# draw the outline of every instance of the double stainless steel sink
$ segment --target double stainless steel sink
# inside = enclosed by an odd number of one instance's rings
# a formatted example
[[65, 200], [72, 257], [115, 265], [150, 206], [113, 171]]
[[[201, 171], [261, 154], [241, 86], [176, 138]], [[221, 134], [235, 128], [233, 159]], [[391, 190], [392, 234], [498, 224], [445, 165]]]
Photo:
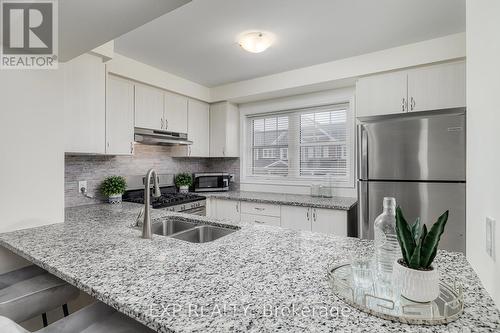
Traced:
[[152, 233], [158, 235], [165, 236], [194, 243], [203, 243], [210, 242], [232, 233], [239, 229], [200, 224], [180, 220], [171, 219], [158, 223], [152, 223]]

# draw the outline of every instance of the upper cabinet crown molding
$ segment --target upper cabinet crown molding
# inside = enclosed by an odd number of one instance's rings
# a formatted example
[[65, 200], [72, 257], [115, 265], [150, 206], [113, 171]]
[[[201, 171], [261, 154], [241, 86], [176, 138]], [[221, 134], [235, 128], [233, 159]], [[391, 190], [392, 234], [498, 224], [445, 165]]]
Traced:
[[361, 117], [442, 109], [466, 106], [465, 61], [461, 61], [422, 67], [361, 78], [356, 83], [356, 116]]

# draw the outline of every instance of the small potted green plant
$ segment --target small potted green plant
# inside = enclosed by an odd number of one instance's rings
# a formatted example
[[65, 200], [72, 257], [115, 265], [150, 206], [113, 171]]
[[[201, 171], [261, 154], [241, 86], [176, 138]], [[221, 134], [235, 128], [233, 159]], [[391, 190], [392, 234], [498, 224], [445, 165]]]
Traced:
[[190, 174], [186, 173], [181, 173], [175, 176], [175, 185], [179, 188], [179, 192], [182, 193], [187, 193], [189, 189], [189, 188], [192, 184], [192, 177]]
[[395, 262], [393, 272], [395, 282], [400, 284], [402, 296], [410, 300], [417, 302], [429, 302], [435, 300], [439, 295], [439, 272], [436, 266], [432, 265], [437, 252], [438, 245], [448, 219], [449, 210], [443, 213], [428, 231], [426, 225], [421, 226], [420, 219], [410, 226], [405, 219], [401, 208], [397, 206], [396, 213], [396, 232], [398, 241], [401, 248], [403, 258], [401, 258]]
[[113, 204], [122, 203], [122, 195], [125, 191], [127, 186], [125, 178], [121, 176], [112, 176], [105, 178], [101, 185], [100, 190], [103, 196], [108, 197], [109, 203]]

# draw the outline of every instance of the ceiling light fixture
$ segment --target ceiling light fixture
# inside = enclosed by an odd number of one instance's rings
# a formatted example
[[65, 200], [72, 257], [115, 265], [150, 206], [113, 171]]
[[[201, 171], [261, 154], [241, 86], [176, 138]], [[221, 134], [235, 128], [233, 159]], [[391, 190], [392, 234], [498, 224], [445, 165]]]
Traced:
[[274, 41], [274, 37], [272, 34], [263, 32], [249, 32], [247, 33], [243, 33], [239, 38], [239, 45], [245, 50], [252, 53], [259, 53], [264, 51], [271, 46]]

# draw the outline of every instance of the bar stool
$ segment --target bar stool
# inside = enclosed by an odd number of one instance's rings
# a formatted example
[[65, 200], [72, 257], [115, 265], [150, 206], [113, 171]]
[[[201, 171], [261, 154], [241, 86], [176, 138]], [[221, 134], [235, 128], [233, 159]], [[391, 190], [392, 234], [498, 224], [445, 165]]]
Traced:
[[[96, 302], [40, 330], [35, 333], [154, 333], [154, 331], [134, 320], [122, 314], [101, 302]], [[5, 317], [0, 316], [0, 332], [5, 333], [30, 333], [9, 319]]]
[[47, 326], [47, 321], [46, 312], [62, 305], [64, 315], [68, 316], [67, 302], [75, 298], [79, 295], [79, 290], [35, 265], [33, 265], [0, 275], [0, 315], [7, 317], [14, 321], [19, 323], [41, 314], [44, 326]]

